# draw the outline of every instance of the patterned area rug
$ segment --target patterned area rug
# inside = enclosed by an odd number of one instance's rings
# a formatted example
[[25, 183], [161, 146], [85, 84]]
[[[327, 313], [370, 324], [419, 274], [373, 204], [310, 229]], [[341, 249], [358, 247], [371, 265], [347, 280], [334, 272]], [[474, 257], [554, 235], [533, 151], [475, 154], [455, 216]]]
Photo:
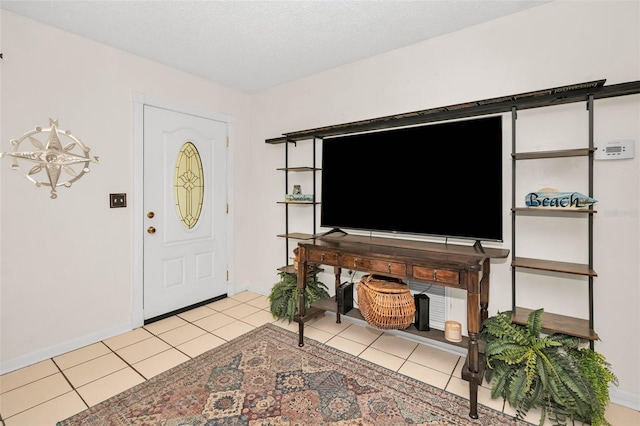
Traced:
[[469, 404], [468, 400], [309, 339], [302, 348], [297, 346], [298, 335], [271, 324], [267, 324], [201, 355], [59, 423], [58, 426], [98, 425], [179, 426], [245, 425], [250, 426], [301, 425], [334, 425], [338, 426], [375, 425], [521, 425], [513, 418], [483, 406], [478, 406], [479, 419], [473, 420], [468, 416]]

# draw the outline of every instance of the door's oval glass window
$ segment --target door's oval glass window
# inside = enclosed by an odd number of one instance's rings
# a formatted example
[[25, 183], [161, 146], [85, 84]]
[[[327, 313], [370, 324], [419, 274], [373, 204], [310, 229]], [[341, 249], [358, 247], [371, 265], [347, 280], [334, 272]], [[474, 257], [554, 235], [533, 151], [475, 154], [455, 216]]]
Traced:
[[189, 229], [193, 228], [197, 223], [202, 210], [204, 195], [204, 176], [201, 158], [195, 145], [191, 142], [186, 142], [182, 147], [179, 152], [176, 164], [174, 178], [174, 194], [175, 202], [179, 218], [185, 227]]

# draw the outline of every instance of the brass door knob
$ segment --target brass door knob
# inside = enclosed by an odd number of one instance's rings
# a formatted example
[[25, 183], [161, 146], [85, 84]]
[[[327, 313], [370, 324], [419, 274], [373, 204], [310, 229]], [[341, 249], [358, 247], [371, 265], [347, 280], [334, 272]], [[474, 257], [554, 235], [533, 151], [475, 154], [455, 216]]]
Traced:
[[149, 211], [147, 214], [148, 219], [149, 218], [153, 218], [155, 215], [153, 211]]
[[148, 227], [147, 231], [149, 234], [153, 234], [157, 231], [156, 230], [153, 226], [149, 226], [151, 227]]

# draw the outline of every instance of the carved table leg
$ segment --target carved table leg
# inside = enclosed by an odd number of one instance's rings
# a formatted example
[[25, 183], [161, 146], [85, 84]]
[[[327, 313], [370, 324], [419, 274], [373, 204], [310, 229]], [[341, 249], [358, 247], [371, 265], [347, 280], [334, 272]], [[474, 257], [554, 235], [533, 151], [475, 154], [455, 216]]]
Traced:
[[480, 315], [481, 321], [480, 326], [480, 330], [482, 329], [482, 325], [488, 317], [489, 290], [490, 259], [487, 258], [483, 264], [483, 275], [480, 284]]
[[469, 381], [470, 399], [470, 409], [469, 416], [474, 419], [478, 419], [479, 417], [477, 413], [477, 402], [478, 388], [478, 384], [473, 381]]
[[303, 347], [304, 345], [304, 324], [301, 320], [298, 324], [299, 338], [298, 345], [299, 347]]
[[339, 302], [338, 299], [338, 287], [340, 286], [341, 282], [341, 268], [339, 267], [334, 267], [335, 281], [335, 286], [336, 302], [337, 306], [336, 317], [336, 323], [341, 323], [341, 316], [340, 312], [342, 307]]
[[467, 291], [467, 322], [469, 338], [467, 361], [468, 370], [465, 378], [465, 373], [463, 370], [463, 378], [469, 381], [470, 399], [470, 411], [469, 416], [474, 419], [478, 419], [477, 408], [477, 392], [479, 383], [481, 379], [479, 357], [478, 333], [480, 329], [481, 314], [480, 311], [480, 284], [478, 274], [476, 273], [470, 275], [470, 280]]

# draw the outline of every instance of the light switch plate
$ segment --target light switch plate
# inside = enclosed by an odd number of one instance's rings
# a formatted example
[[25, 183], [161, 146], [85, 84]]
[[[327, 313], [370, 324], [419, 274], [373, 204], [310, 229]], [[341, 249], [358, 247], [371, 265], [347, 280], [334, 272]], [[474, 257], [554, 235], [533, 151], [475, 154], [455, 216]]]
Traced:
[[604, 142], [598, 145], [594, 155], [594, 160], [611, 160], [628, 159], [634, 157], [634, 140], [617, 140], [615, 141]]

